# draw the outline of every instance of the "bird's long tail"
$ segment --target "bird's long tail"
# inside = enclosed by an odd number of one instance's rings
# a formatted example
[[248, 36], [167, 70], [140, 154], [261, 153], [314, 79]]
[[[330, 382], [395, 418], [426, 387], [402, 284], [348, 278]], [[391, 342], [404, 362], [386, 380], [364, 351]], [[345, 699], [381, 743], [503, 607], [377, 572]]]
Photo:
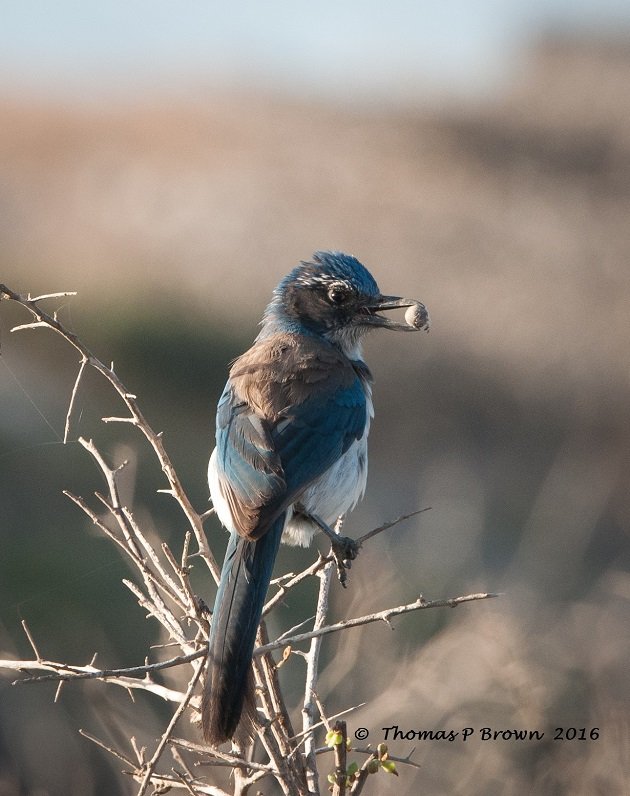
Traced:
[[227, 549], [212, 617], [207, 671], [202, 703], [202, 720], [204, 736], [209, 744], [216, 746], [233, 737], [243, 714], [243, 724], [238, 734], [251, 735], [251, 722], [255, 709], [253, 682], [251, 663], [255, 639], [284, 524], [283, 514], [259, 540], [251, 541], [232, 533]]

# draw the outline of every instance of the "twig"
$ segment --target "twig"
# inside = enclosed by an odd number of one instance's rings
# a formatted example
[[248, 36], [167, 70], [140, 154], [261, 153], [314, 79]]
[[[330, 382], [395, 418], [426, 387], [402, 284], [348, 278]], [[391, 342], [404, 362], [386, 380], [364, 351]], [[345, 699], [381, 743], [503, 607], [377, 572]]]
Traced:
[[[284, 597], [288, 591], [306, 579], [316, 574], [325, 567], [328, 562], [333, 560], [332, 556], [324, 557], [320, 552], [316, 561], [304, 570], [296, 575], [294, 575], [288, 579], [277, 579], [275, 585], [278, 585], [279, 589], [277, 593], [266, 602], [263, 611], [263, 615], [269, 613]], [[286, 582], [279, 582], [282, 580]]]
[[[177, 765], [179, 765], [183, 770], [185, 775], [189, 778], [190, 782], [194, 782], [196, 778], [186, 760], [178, 747], [169, 742], [169, 747], [173, 758]], [[172, 769], [177, 776], [178, 772], [174, 769]]]
[[182, 784], [191, 796], [199, 796], [199, 791], [195, 790], [194, 786], [185, 775], [175, 769], [172, 769], [174, 775]]
[[[58, 292], [46, 294], [42, 294], [35, 297], [31, 297], [28, 293], [28, 297], [30, 301], [35, 302], [51, 298], [63, 298], [67, 297], [76, 296], [78, 292], [72, 291], [65, 291], [61, 292]], [[0, 285], [0, 292], [6, 292], [3, 286]]]
[[[166, 543], [162, 543], [162, 549], [166, 558], [179, 579], [181, 588], [186, 597], [187, 607], [191, 614], [195, 614], [196, 610], [195, 606], [196, 602], [195, 597], [191, 589], [188, 577], [188, 571], [185, 563], [178, 563], [169, 547]], [[190, 539], [190, 532], [187, 532], [185, 537], [184, 548], [182, 555], [182, 562], [186, 562], [188, 543]]]
[[[315, 615], [308, 617], [285, 631], [279, 636], [277, 638], [278, 641], [281, 641], [285, 638], [291, 637], [297, 630], [315, 619]], [[282, 664], [278, 664], [279, 667]]]
[[134, 562], [141, 573], [152, 602], [150, 611], [161, 623], [173, 638], [185, 647], [187, 643], [177, 619], [164, 603], [156, 587], [158, 586], [185, 611], [184, 602], [178, 598], [174, 584], [167, 576], [163, 582], [152, 572], [142, 556], [139, 544], [143, 547], [161, 576], [166, 576], [155, 553], [149, 545], [135, 522], [131, 513], [123, 504], [118, 489], [117, 475], [123, 465], [113, 469], [107, 464], [99, 451], [92, 441], [79, 436], [78, 441], [94, 459], [105, 478], [111, 499], [111, 503], [97, 494], [118, 524]]
[[388, 609], [375, 613], [341, 621], [321, 628], [278, 641], [271, 642], [254, 650], [254, 655], [260, 655], [288, 645], [292, 645], [334, 632], [378, 621], [388, 622], [391, 617], [418, 610], [443, 607], [449, 607], [454, 608], [463, 603], [488, 599], [498, 597], [498, 593], [477, 593], [448, 599], [428, 601], [421, 597], [412, 603]]
[[[395, 756], [388, 752], [388, 759], [397, 762], [407, 765], [420, 770], [422, 766], [411, 759], [411, 756], [415, 750], [415, 746], [406, 757]], [[361, 748], [352, 746], [352, 752], [354, 753], [368, 755], [374, 755], [376, 750], [369, 748]], [[316, 749], [316, 754], [320, 755], [332, 752], [331, 747], [325, 746]]]
[[[133, 539], [129, 535], [126, 528], [123, 534], [124, 538], [120, 537], [109, 528], [83, 498], [82, 498], [64, 489], [63, 494], [80, 507], [93, 523], [97, 527], [123, 551], [140, 571], [144, 579], [149, 579], [159, 588], [165, 591], [166, 595], [173, 600], [185, 611], [184, 599], [179, 597], [176, 589], [169, 589], [149, 568], [141, 555], [138, 547]], [[173, 634], [173, 629], [178, 627], [175, 617], [171, 616], [162, 621], [158, 607], [151, 604], [147, 601], [134, 584], [129, 586], [140, 602], [147, 610], [166, 626], [169, 633]], [[120, 528], [121, 522], [116, 510], [112, 504], [99, 493], [95, 493], [117, 522]], [[138, 530], [130, 513], [126, 512], [121, 508], [125, 520]], [[178, 632], [178, 639], [176, 643], [180, 643], [181, 639]]]
[[33, 637], [27, 624], [25, 620], [22, 620], [21, 624], [31, 646], [36, 656], [38, 662], [41, 662], [43, 659], [36, 645]]
[[169, 484], [171, 494], [176, 499], [188, 520], [197, 540], [200, 555], [204, 558], [216, 582], [219, 582], [220, 570], [214, 556], [210, 550], [200, 516], [193, 508], [164, 447], [161, 433], [156, 433], [148, 423], [139, 409], [135, 395], [128, 390], [113, 369], [103, 364], [82, 342], [74, 333], [69, 331], [55, 316], [49, 315], [36, 304], [42, 299], [72, 295], [72, 293], [48, 294], [33, 298], [16, 293], [3, 284], [0, 284], [0, 294], [24, 306], [36, 320], [34, 322], [13, 327], [12, 332], [25, 329], [48, 328], [60, 335], [78, 351], [88, 364], [107, 379], [123, 401], [130, 414], [130, 420], [141, 432], [152, 448], [160, 463]]
[[68, 440], [70, 428], [71, 417], [75, 402], [80, 382], [81, 379], [86, 366], [88, 364], [88, 360], [86, 356], [82, 354], [80, 365], [71, 395], [65, 421], [63, 442], [66, 444]]
[[368, 776], [370, 773], [370, 766], [376, 761], [378, 761], [378, 753], [372, 752], [370, 756], [365, 760], [360, 769], [355, 776], [355, 780], [351, 787], [350, 794], [353, 796], [357, 796], [362, 792]]
[[335, 781], [333, 785], [333, 796], [345, 796], [346, 791], [347, 767], [347, 727], [345, 721], [337, 721], [334, 726], [333, 731], [341, 734], [341, 743], [335, 744], [334, 748], [335, 766], [335, 773], [334, 775]]
[[144, 796], [151, 780], [152, 775], [156, 765], [169, 740], [171, 733], [180, 717], [187, 707], [203, 668], [203, 664], [199, 664], [196, 668], [187, 688], [184, 697], [175, 711], [166, 729], [163, 734], [151, 759], [146, 766], [142, 782], [138, 791], [137, 796]]
[[[312, 730], [316, 720], [316, 709], [315, 698], [319, 668], [319, 657], [321, 646], [321, 639], [319, 635], [311, 636], [311, 644], [306, 657], [307, 663], [304, 694], [304, 703], [302, 708], [305, 755], [305, 760], [307, 779], [310, 791], [314, 794], [319, 794], [317, 764], [315, 753], [315, 740]], [[317, 574], [320, 581], [315, 619], [312, 633], [318, 633], [324, 627], [327, 616], [330, 589], [335, 566], [331, 559]]]
[[[293, 755], [294, 749], [290, 741], [294, 731], [278, 678], [278, 667], [269, 653], [255, 660], [255, 668], [259, 668], [259, 672], [263, 687], [263, 694], [267, 703], [268, 714], [271, 721], [269, 728], [273, 734], [280, 753], [279, 765], [282, 778], [288, 784], [288, 791], [292, 796], [309, 792], [302, 757]], [[266, 624], [263, 619], [260, 625], [259, 632], [259, 639], [264, 644], [268, 639]]]
[[[347, 708], [329, 717], [324, 717], [318, 722], [312, 725], [306, 730], [296, 734], [289, 740], [297, 740], [308, 734], [312, 733], [313, 730], [318, 728], [324, 726], [328, 729], [330, 722], [331, 721], [343, 715], [346, 715], [363, 707], [368, 703], [364, 702], [349, 708]], [[321, 711], [320, 700], [316, 698], [315, 700]], [[319, 754], [321, 750], [316, 748], [316, 753]]]
[[[132, 667], [113, 669], [97, 669], [92, 666], [76, 666], [40, 659], [31, 661], [25, 660], [0, 660], [0, 669], [19, 671], [39, 670], [53, 673], [45, 675], [29, 676], [13, 681], [12, 685], [23, 685], [37, 682], [82, 680], [87, 679], [99, 679], [108, 681], [126, 688], [134, 688], [148, 690], [170, 701], [179, 701], [182, 696], [181, 692], [174, 691], [149, 680], [147, 676], [153, 672], [189, 663], [206, 655], [207, 651], [205, 647], [197, 651], [161, 662]], [[133, 675], [145, 674], [145, 679], [136, 679]]]
[[[320, 552], [316, 561], [297, 575], [283, 576], [272, 581], [272, 585], [278, 585], [278, 590], [266, 603], [263, 610], [263, 616], [271, 611], [284, 597], [290, 590], [306, 579], [315, 575], [325, 567], [327, 563], [334, 560], [332, 555], [323, 556]], [[430, 510], [430, 507], [425, 507], [389, 521], [359, 537], [354, 541], [359, 545], [378, 534], [390, 528], [407, 519]]]
[[97, 738], [88, 732], [82, 729], [79, 729], [79, 734], [109, 753], [116, 757], [127, 765], [132, 766], [134, 765], [133, 761], [121, 753]]
[[[292, 750], [289, 740], [292, 731], [287, 711], [279, 691], [277, 677], [271, 656], [263, 656], [252, 661], [256, 685], [263, 712], [268, 721], [258, 727], [258, 736], [275, 768], [279, 771], [276, 779], [285, 796], [301, 796], [306, 793], [306, 783], [302, 773], [301, 760], [299, 765], [293, 766], [289, 765]], [[246, 783], [242, 780], [237, 783], [241, 789], [236, 788], [237, 793], [241, 793]], [[259, 638], [265, 638], [264, 622], [259, 630]]]
[[355, 540], [356, 543], [360, 545], [364, 542], [378, 534], [396, 525], [405, 520], [431, 510], [431, 507], [427, 507], [402, 515], [391, 521], [386, 522], [380, 526], [373, 529]]
[[233, 767], [258, 771], [268, 774], [278, 775], [279, 772], [272, 766], [268, 764], [263, 764], [248, 760], [215, 748], [210, 748], [179, 738], [170, 738], [169, 744], [179, 747], [198, 754], [209, 755], [217, 759], [214, 761], [201, 761], [198, 765], [207, 765], [226, 764]]
[[[164, 775], [152, 775], [152, 781], [156, 786], [156, 794], [160, 788], [164, 792], [173, 787], [185, 787], [190, 792], [190, 786], [194, 787], [194, 793], [206, 796], [230, 796], [223, 789], [200, 782], [193, 777], [188, 771], [191, 782], [185, 782], [179, 772], [174, 771], [174, 776]], [[84, 737], [120, 760], [132, 770], [124, 773], [136, 775], [136, 764], [128, 757], [81, 728], [78, 732]], [[133, 736], [131, 740], [139, 762], [144, 765], [144, 748], [138, 749]]]

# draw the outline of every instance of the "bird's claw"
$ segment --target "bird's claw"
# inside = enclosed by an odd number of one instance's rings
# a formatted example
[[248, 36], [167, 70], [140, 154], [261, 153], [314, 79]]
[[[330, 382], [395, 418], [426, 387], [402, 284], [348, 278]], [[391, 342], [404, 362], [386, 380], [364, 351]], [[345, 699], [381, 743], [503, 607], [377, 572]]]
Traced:
[[352, 562], [357, 556], [360, 548], [360, 544], [351, 538], [344, 536], [339, 536], [332, 540], [331, 548], [337, 567], [337, 573], [339, 581], [344, 588], [346, 587], [347, 571], [351, 568]]

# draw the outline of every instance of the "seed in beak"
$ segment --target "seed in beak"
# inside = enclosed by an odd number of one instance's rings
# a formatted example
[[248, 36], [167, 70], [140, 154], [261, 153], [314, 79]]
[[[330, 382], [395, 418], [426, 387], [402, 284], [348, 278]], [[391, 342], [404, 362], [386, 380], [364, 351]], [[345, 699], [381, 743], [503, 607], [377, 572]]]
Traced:
[[418, 330], [424, 328], [427, 332], [429, 329], [429, 316], [426, 308], [421, 302], [417, 302], [408, 307], [405, 313], [405, 320], [408, 326], [412, 327]]

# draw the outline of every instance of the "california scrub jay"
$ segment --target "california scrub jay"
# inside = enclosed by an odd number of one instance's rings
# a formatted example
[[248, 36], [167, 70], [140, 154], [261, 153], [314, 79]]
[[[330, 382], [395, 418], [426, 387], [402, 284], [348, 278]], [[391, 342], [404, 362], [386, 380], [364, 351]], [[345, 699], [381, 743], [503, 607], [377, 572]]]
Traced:
[[[235, 361], [217, 408], [216, 446], [209, 463], [209, 483], [213, 504], [222, 524], [231, 532], [212, 617], [207, 672], [202, 705], [203, 731], [208, 742], [215, 746], [233, 737], [245, 709], [243, 734], [250, 734], [254, 707], [251, 666], [255, 638], [281, 537], [288, 543], [307, 546], [318, 529], [330, 531], [329, 525], [353, 507], [364, 493], [367, 473], [367, 437], [372, 414], [371, 373], [361, 358], [361, 337], [373, 327], [407, 331], [429, 327], [426, 307], [413, 300], [381, 295], [374, 278], [358, 260], [344, 253], [316, 252], [311, 261], [301, 263], [280, 282], [264, 314], [261, 331], [252, 347]], [[377, 312], [407, 306], [406, 323], [394, 322]]]

